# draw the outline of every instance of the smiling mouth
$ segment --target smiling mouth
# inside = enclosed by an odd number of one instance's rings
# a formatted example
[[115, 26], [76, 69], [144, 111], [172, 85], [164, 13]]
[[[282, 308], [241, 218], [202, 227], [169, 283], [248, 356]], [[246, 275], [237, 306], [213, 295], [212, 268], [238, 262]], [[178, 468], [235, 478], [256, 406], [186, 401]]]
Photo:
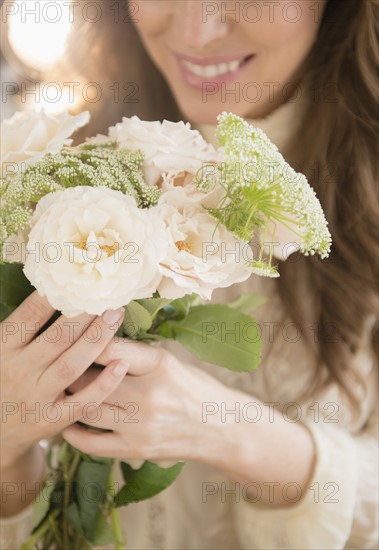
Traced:
[[206, 78], [213, 78], [225, 75], [236, 71], [253, 58], [255, 56], [252, 54], [241, 59], [237, 59], [227, 63], [214, 64], [206, 65], [199, 65], [188, 61], [183, 59], [181, 60], [186, 69], [190, 72], [196, 76]]

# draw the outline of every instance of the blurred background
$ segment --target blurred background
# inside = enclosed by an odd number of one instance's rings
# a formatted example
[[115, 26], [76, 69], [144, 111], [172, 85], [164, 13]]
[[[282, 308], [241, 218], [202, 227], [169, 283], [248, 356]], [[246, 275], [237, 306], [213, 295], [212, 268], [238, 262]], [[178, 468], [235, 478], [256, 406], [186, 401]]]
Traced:
[[120, 121], [123, 116], [129, 117], [136, 115], [146, 120], [167, 119], [175, 121], [181, 118], [166, 82], [145, 51], [134, 24], [138, 19], [139, 4], [123, 0], [0, 0], [1, 12], [1, 119], [9, 118], [16, 111], [44, 109], [46, 113], [53, 116], [65, 112], [73, 114], [89, 110], [91, 117], [90, 123], [74, 135], [78, 143], [86, 137], [107, 132], [109, 127]]
[[72, 0], [2, 0], [1, 5], [1, 120], [10, 117], [16, 110], [34, 109], [39, 110], [44, 108], [47, 113], [55, 114], [67, 110], [75, 110], [78, 106], [80, 99], [75, 92], [75, 85], [60, 86], [49, 77], [52, 68], [60, 65], [64, 61], [68, 39], [72, 26], [75, 5], [79, 3]]

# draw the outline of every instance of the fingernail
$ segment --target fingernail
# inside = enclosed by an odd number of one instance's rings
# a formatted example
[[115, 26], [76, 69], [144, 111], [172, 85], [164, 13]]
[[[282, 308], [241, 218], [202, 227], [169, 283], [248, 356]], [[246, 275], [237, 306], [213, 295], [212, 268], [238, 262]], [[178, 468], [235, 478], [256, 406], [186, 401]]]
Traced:
[[120, 320], [125, 310], [121, 309], [116, 309], [118, 310], [107, 310], [103, 313], [102, 317], [105, 323], [111, 325], [115, 323], [119, 320]]
[[123, 361], [119, 363], [118, 363], [113, 370], [113, 374], [118, 377], [124, 376], [127, 372], [129, 368], [130, 364], [124, 361]]

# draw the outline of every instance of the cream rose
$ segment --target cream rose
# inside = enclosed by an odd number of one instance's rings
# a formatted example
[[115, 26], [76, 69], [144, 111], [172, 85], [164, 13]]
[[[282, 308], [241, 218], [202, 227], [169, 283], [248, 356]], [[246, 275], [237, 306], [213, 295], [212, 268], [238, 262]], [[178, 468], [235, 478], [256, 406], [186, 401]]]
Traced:
[[66, 113], [54, 116], [46, 114], [43, 110], [41, 112], [33, 111], [18, 112], [1, 124], [1, 163], [2, 173], [14, 171], [17, 166], [27, 166], [37, 163], [46, 153], [58, 153], [63, 146], [72, 144], [72, 139], [67, 139], [78, 129], [89, 122], [89, 112], [84, 112], [76, 116], [72, 116]]
[[104, 187], [95, 188], [82, 186], [52, 193], [41, 199], [32, 218], [24, 270], [27, 277], [42, 295], [47, 297], [51, 305], [70, 318], [83, 312], [100, 315], [107, 309], [115, 309], [127, 304], [133, 299], [152, 297], [161, 279], [159, 264], [166, 255], [167, 241], [164, 224], [152, 210], [143, 210], [138, 208], [133, 198]]
[[187, 294], [195, 293], [205, 299], [210, 299], [214, 289], [226, 287], [245, 280], [252, 274], [248, 264], [252, 259], [248, 244], [238, 239], [221, 224], [217, 225], [217, 221], [207, 213], [203, 205], [210, 196], [198, 192], [194, 185], [185, 187], [174, 187], [164, 193], [155, 209], [166, 224], [169, 244], [166, 257], [160, 263], [160, 268], [163, 278], [158, 288], [160, 295], [166, 298], [179, 298]]
[[203, 211], [208, 208], [215, 209], [219, 207], [221, 203], [225, 203], [228, 199], [226, 199], [226, 189], [220, 185], [214, 185], [213, 188], [206, 192], [200, 191], [196, 184], [190, 182], [183, 185], [176, 185], [177, 178], [169, 172], [163, 176], [163, 181], [161, 186], [162, 196], [161, 194], [160, 204], [170, 204], [180, 208], [188, 207], [191, 203], [196, 208]]
[[193, 175], [201, 168], [204, 163], [212, 163], [221, 161], [220, 153], [211, 145], [206, 142], [198, 131], [191, 128], [189, 123], [179, 122], [175, 123], [165, 120], [162, 123], [158, 121], [142, 121], [136, 116], [129, 118], [123, 118], [122, 122], [109, 129], [109, 138], [118, 141], [120, 147], [135, 150], [140, 149], [144, 152], [145, 158], [143, 165], [143, 169], [146, 181], [153, 185], [158, 183], [164, 173], [177, 173], [186, 172]]

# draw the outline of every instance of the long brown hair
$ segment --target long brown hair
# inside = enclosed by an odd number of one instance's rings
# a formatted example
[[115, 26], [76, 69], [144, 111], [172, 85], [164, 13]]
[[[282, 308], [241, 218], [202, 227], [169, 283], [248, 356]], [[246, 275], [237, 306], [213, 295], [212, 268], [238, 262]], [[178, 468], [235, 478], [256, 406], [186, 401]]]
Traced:
[[[367, 327], [371, 324], [370, 340], [378, 358], [378, 312], [379, 308], [378, 287], [379, 236], [378, 171], [378, 73], [379, 3], [375, 0], [353, 1], [329, 0], [317, 40], [305, 65], [303, 80], [313, 98], [308, 114], [300, 131], [301, 142], [293, 143], [293, 158], [301, 171], [305, 173], [316, 191], [325, 211], [333, 238], [332, 254], [327, 261], [319, 261], [315, 258], [303, 258], [296, 262], [286, 262], [281, 267], [280, 289], [282, 298], [291, 316], [301, 324], [307, 323], [317, 329], [312, 333], [317, 337], [308, 339], [321, 363], [326, 366], [330, 380], [335, 380], [354, 399], [353, 385], [347, 383], [346, 372], [351, 371], [353, 357], [367, 336]], [[314, 297], [313, 318], [309, 320], [299, 287]], [[319, 370], [315, 375], [315, 386], [319, 385], [323, 374]]]
[[[374, 349], [378, 355], [378, 222], [379, 218], [377, 188], [378, 176], [377, 122], [379, 9], [378, 0], [328, 0], [316, 41], [298, 76], [311, 101], [304, 122], [290, 148], [289, 161], [307, 175], [322, 204], [329, 222], [334, 244], [331, 256], [327, 261], [294, 256], [280, 267], [279, 291], [289, 317], [301, 327], [320, 368], [316, 369], [311, 392], [321, 389], [328, 382], [335, 381], [356, 402], [354, 386], [351, 382], [354, 355], [367, 337], [367, 325], [371, 320], [370, 337]], [[73, 34], [67, 57], [75, 69], [74, 78], [79, 74], [87, 80], [101, 83], [102, 101], [91, 105], [92, 121], [85, 131], [87, 136], [104, 131], [122, 117], [136, 114], [148, 120], [161, 119], [179, 120], [181, 116], [167, 84], [146, 53], [128, 15], [120, 9], [118, 20], [105, 1], [101, 26], [84, 22]], [[312, 300], [313, 308], [306, 303], [305, 296]]]

